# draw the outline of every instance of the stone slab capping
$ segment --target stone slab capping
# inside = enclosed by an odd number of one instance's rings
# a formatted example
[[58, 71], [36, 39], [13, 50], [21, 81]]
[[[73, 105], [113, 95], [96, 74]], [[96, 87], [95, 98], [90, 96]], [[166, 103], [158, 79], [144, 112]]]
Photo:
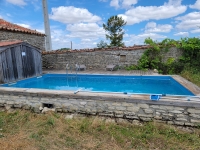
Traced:
[[0, 87], [0, 106], [1, 110], [18, 109], [31, 110], [36, 113], [44, 113], [45, 111], [52, 110], [57, 112], [68, 113], [76, 113], [90, 115], [97, 115], [106, 117], [110, 117], [124, 119], [132, 122], [136, 120], [141, 121], [151, 121], [155, 120], [161, 122], [169, 124], [187, 126], [200, 126], [200, 103], [198, 102], [183, 101], [167, 99], [158, 101], [150, 101], [148, 96], [142, 95], [131, 95], [104, 93], [96, 93], [80, 92], [74, 95], [73, 91], [64, 91], [33, 89], [4, 88]]

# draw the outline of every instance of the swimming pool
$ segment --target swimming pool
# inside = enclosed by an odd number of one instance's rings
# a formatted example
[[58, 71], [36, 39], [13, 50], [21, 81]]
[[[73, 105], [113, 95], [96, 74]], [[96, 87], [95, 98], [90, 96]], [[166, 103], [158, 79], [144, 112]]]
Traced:
[[179, 95], [189, 95], [194, 96], [194, 94], [179, 83], [170, 76], [131, 76], [109, 75], [95, 75], [67, 74], [69, 75], [63, 74], [45, 74], [44, 76], [31, 78], [24, 80], [22, 80], [12, 84], [7, 84], [1, 85], [5, 87], [28, 88], [48, 89], [55, 90], [70, 90], [75, 91], [77, 90], [95, 92], [112, 92], [136, 94], [156, 94]]

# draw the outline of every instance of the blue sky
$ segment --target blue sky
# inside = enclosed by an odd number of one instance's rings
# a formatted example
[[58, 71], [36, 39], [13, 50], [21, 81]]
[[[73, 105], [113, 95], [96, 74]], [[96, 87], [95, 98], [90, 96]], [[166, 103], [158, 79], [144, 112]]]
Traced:
[[[179, 39], [182, 37], [199, 37], [200, 33], [200, 0], [47, 0], [50, 23], [52, 42], [52, 46], [54, 50], [59, 48], [70, 47], [71, 40], [73, 44], [73, 49], [94, 48], [101, 39], [109, 43], [109, 41], [106, 41], [104, 28], [102, 28], [102, 24], [107, 22], [108, 18], [114, 15], [122, 16], [127, 22], [127, 24], [124, 28], [125, 32], [124, 39], [125, 46], [131, 46], [135, 44], [144, 44], [144, 38], [150, 37], [155, 40], [160, 41], [166, 38]], [[42, 6], [42, 0], [0, 0], [0, 17], [10, 22], [32, 29], [39, 31], [44, 33]]]

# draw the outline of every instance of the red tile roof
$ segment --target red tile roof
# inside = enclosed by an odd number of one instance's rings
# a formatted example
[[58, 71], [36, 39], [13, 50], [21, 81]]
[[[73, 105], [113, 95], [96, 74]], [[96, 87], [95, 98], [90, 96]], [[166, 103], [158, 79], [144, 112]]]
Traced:
[[16, 40], [12, 40], [14, 41], [0, 41], [0, 47], [5, 46], [11, 45], [21, 43], [24, 41]]
[[43, 51], [42, 53], [43, 55], [50, 54], [55, 54], [70, 53], [74, 53], [79, 52], [77, 53], [83, 52], [87, 52], [102, 51], [114, 51], [118, 50], [131, 51], [138, 50], [147, 49], [151, 47], [148, 45], [133, 45], [135, 46], [125, 47], [120, 47], [104, 48], [100, 48], [88, 49], [84, 49], [76, 50], [78, 49], [72, 50], [59, 50], [47, 51]]
[[16, 32], [21, 32], [29, 34], [34, 34], [42, 36], [45, 36], [45, 34], [35, 31], [37, 30], [32, 30], [15, 24], [13, 24], [2, 19], [0, 19], [0, 30], [6, 30]]

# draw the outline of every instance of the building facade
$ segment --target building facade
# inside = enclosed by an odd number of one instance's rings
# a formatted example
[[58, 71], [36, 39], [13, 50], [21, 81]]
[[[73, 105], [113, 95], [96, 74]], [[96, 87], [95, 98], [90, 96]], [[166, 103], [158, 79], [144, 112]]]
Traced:
[[26, 28], [23, 27], [15, 24], [13, 24], [2, 19], [0, 19], [0, 41], [9, 40], [20, 40], [28, 43], [34, 46], [39, 48], [41, 51], [45, 51], [45, 34], [39, 32], [35, 30], [33, 30]]

